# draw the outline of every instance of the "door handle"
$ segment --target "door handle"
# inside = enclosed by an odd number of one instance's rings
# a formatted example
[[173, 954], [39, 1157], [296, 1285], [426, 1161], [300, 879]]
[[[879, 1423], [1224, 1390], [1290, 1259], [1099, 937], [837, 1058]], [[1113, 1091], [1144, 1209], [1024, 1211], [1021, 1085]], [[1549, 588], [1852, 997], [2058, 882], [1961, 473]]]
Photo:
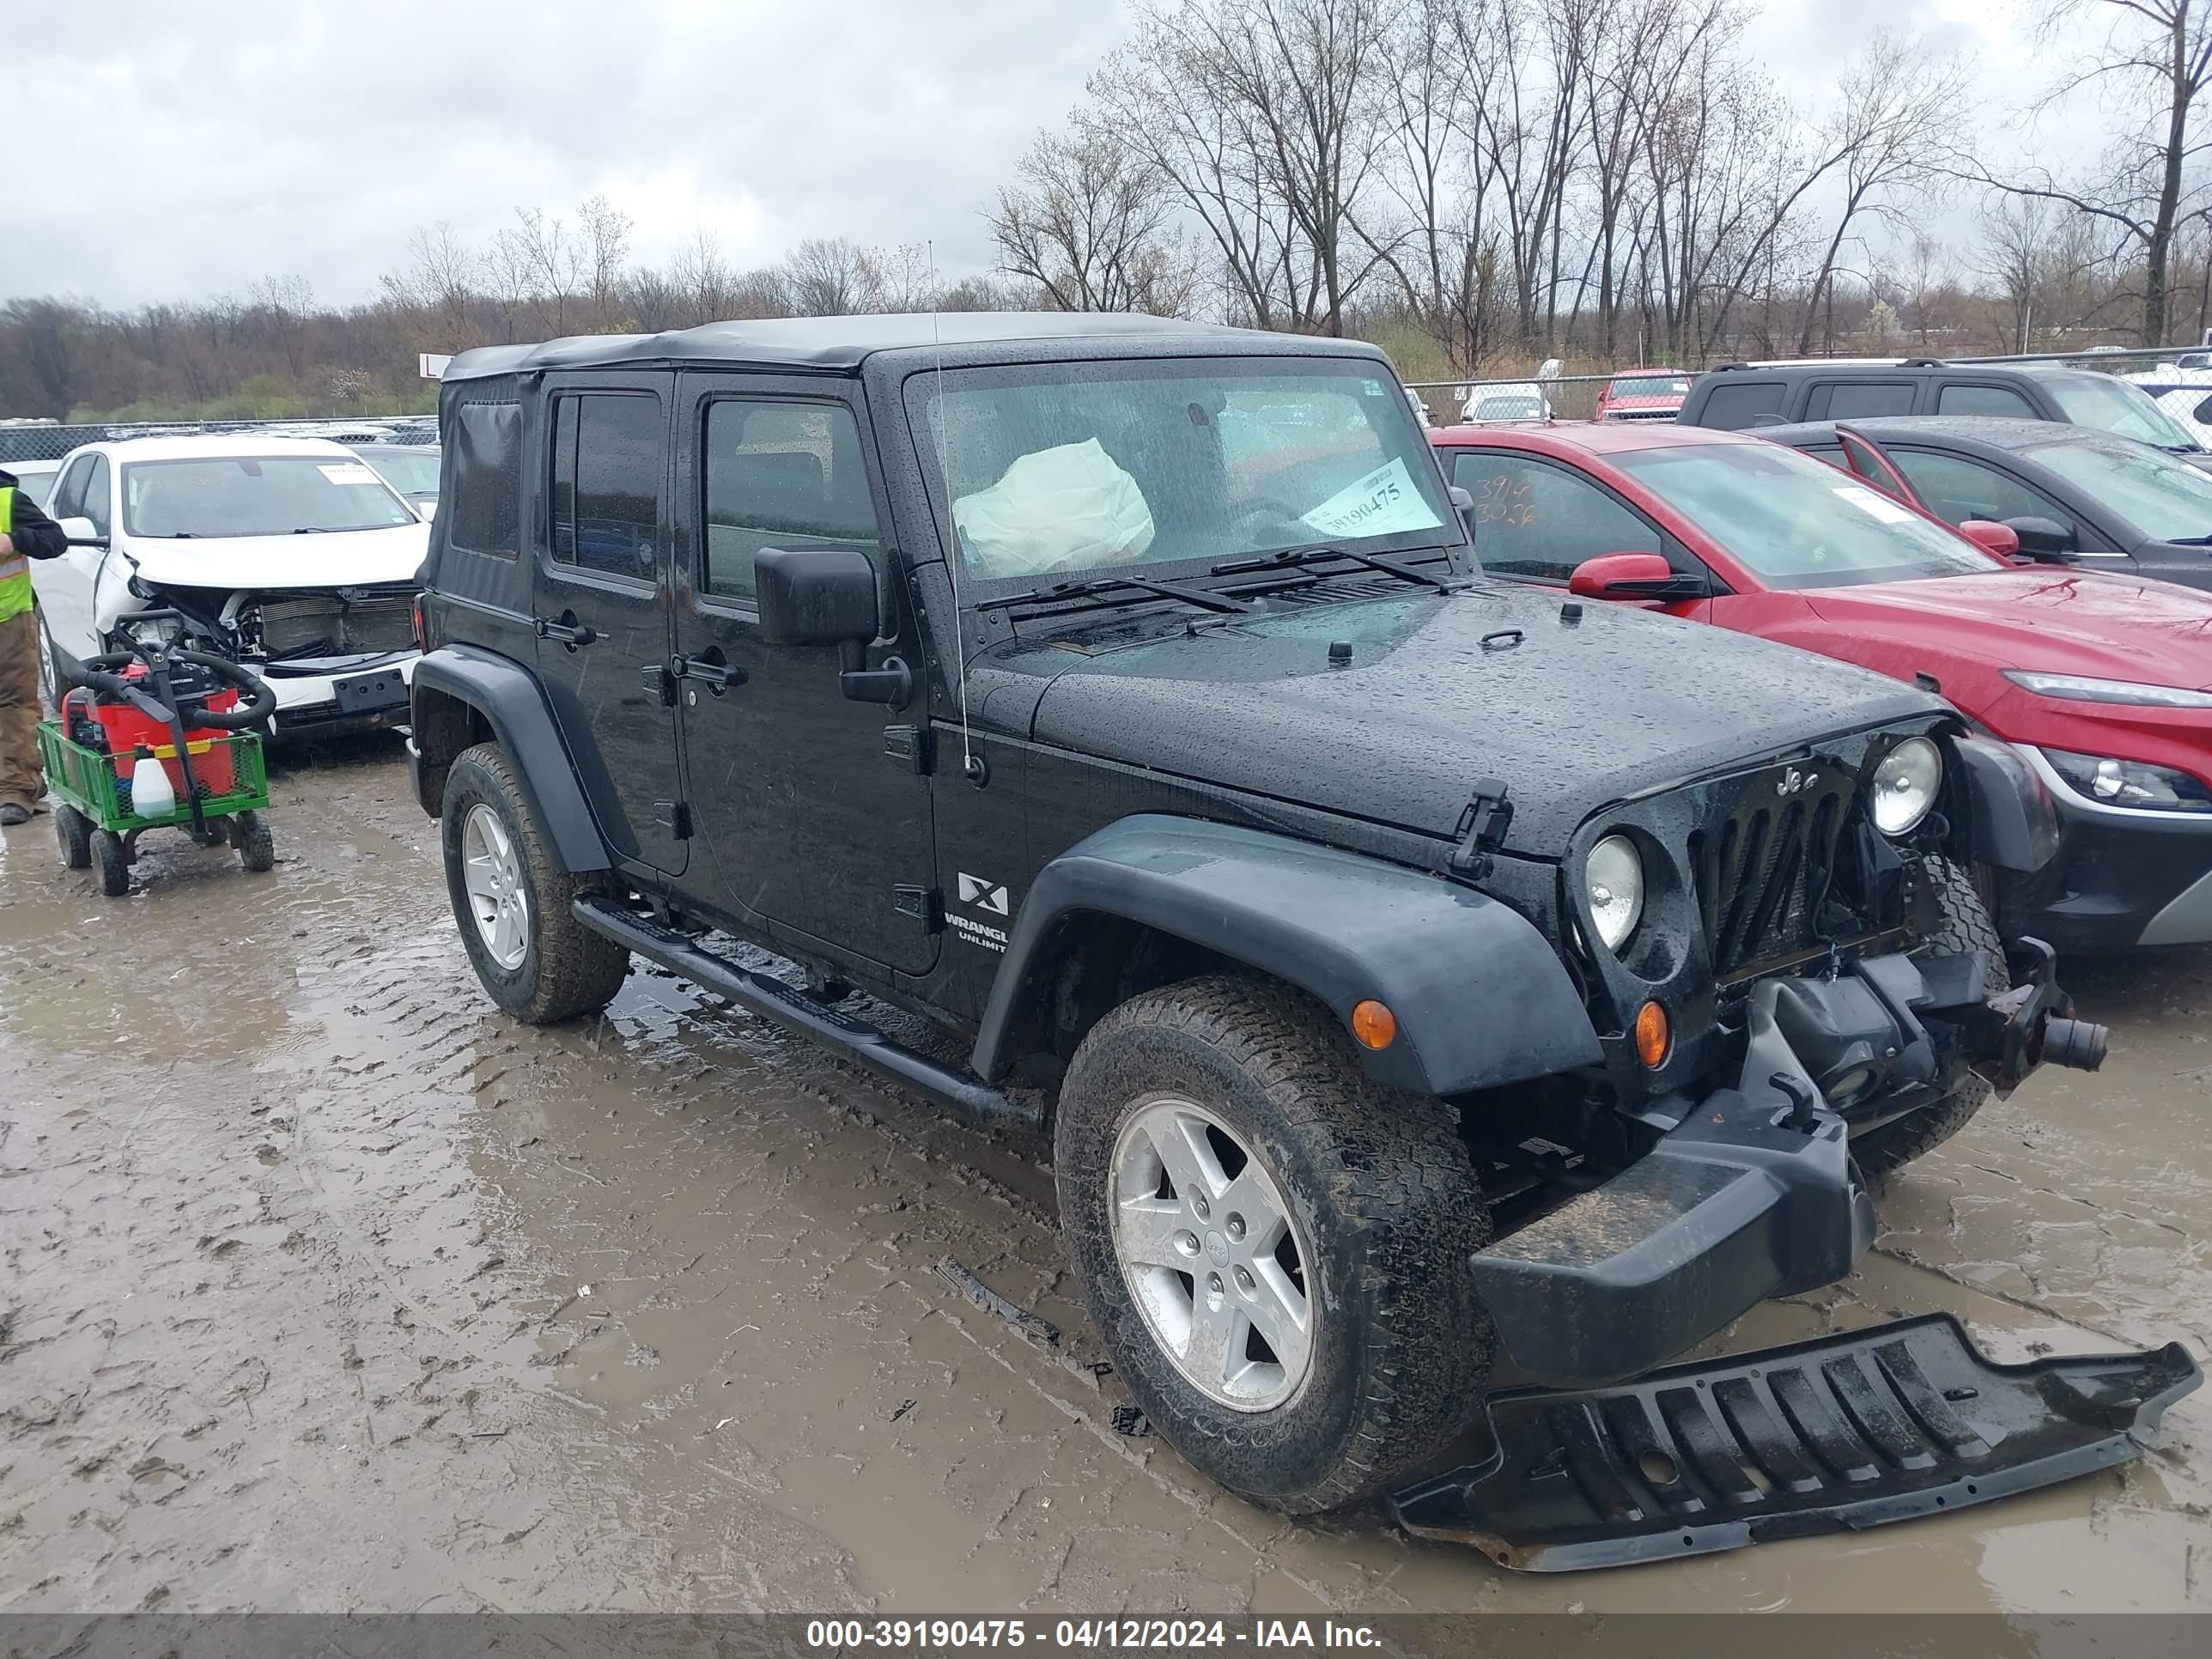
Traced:
[[704, 684], [717, 696], [729, 687], [744, 684], [748, 676], [744, 667], [702, 658], [687, 657], [680, 654], [673, 659], [672, 671], [675, 678], [693, 680]]
[[572, 650], [592, 644], [599, 636], [592, 625], [579, 621], [573, 611], [564, 610], [558, 618], [532, 617], [533, 629], [538, 637], [555, 641]]

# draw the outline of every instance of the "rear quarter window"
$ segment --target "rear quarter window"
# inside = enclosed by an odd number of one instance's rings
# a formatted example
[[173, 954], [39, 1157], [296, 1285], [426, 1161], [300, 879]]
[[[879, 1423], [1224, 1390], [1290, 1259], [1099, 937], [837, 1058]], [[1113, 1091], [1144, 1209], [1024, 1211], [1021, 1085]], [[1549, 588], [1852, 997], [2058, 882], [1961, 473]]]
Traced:
[[453, 410], [445, 447], [452, 494], [441, 503], [441, 528], [451, 545], [462, 550], [513, 559], [519, 551], [522, 475], [522, 419], [519, 402], [483, 402], [459, 404]]
[[2038, 412], [2026, 397], [2014, 389], [1997, 386], [1952, 384], [1939, 387], [1933, 412], [1942, 415], [2038, 418]]
[[1700, 406], [1693, 424], [1724, 429], [1745, 429], [1759, 424], [1762, 416], [1785, 419], [1789, 387], [1785, 380], [1739, 381], [1731, 380], [1713, 388]]

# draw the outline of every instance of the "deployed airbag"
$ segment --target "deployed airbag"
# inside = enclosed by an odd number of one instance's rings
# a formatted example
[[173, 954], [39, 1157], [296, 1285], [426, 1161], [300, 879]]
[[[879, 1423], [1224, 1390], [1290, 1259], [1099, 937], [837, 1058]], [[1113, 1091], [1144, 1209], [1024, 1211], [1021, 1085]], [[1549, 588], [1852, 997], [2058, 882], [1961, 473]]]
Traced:
[[1155, 538], [1152, 514], [1134, 478], [1111, 459], [1095, 438], [1025, 454], [1014, 461], [995, 484], [954, 501], [954, 522], [966, 544], [971, 568], [981, 576], [994, 579], [1128, 562], [1142, 557]]

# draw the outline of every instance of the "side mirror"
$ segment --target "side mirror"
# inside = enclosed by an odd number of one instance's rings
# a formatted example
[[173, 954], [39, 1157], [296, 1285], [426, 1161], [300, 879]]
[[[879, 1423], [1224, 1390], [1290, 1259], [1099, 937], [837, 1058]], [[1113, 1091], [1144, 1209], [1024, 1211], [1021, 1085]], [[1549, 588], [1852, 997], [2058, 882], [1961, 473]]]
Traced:
[[1619, 552], [1595, 556], [1580, 563], [1571, 574], [1569, 592], [1577, 597], [1597, 599], [1640, 601], [1676, 601], [1708, 597], [1708, 586], [1701, 577], [1674, 573], [1664, 557], [1651, 553]]
[[878, 586], [874, 568], [860, 552], [842, 549], [789, 550], [762, 549], [756, 556], [755, 579], [761, 638], [768, 644], [784, 646], [835, 646], [874, 640], [878, 631]]
[[2015, 534], [2018, 551], [2039, 560], [2060, 561], [2075, 552], [2077, 544], [2074, 529], [2058, 521], [2041, 516], [2020, 516], [2003, 520], [2003, 525]]
[[58, 527], [62, 530], [70, 545], [94, 547], [105, 550], [109, 547], [109, 538], [100, 533], [89, 518], [77, 516], [58, 520]]
[[876, 670], [866, 667], [867, 646], [878, 636], [880, 621], [876, 574], [867, 557], [856, 550], [840, 549], [787, 550], [763, 549], [756, 555], [754, 574], [760, 636], [767, 645], [801, 647], [836, 646], [839, 653], [841, 694], [849, 700], [903, 707], [914, 694], [912, 671], [896, 656], [887, 657]]
[[1470, 542], [1474, 538], [1476, 502], [1473, 493], [1462, 486], [1448, 485], [1447, 495], [1456, 513]]
[[1960, 532], [1989, 552], [2008, 560], [2020, 558], [2021, 544], [2019, 533], [2010, 523], [1971, 519], [1962, 521], [1957, 527]]

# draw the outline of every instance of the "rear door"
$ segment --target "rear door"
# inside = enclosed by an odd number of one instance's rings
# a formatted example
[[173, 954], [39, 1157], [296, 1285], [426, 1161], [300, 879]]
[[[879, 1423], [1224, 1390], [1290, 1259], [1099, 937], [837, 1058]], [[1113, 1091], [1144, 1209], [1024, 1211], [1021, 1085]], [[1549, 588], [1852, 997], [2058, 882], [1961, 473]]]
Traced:
[[665, 667], [670, 650], [673, 550], [670, 516], [672, 374], [649, 372], [616, 375], [599, 372], [548, 376], [542, 422], [547, 526], [540, 547], [535, 614], [539, 675], [602, 829], [618, 852], [671, 875], [684, 872], [688, 854], [680, 805], [675, 712], [648, 678]]
[[923, 661], [894, 580], [881, 483], [856, 383], [840, 379], [697, 370], [680, 375], [682, 580], [677, 619], [675, 683], [684, 737], [685, 791], [700, 853], [687, 887], [732, 916], [868, 963], [917, 974], [935, 963], [942, 908], [933, 891], [934, 860], [923, 709], [918, 702], [902, 712], [842, 696], [836, 648], [769, 647], [760, 641], [753, 558], [763, 549], [857, 549], [875, 566], [884, 625], [908, 664]]

